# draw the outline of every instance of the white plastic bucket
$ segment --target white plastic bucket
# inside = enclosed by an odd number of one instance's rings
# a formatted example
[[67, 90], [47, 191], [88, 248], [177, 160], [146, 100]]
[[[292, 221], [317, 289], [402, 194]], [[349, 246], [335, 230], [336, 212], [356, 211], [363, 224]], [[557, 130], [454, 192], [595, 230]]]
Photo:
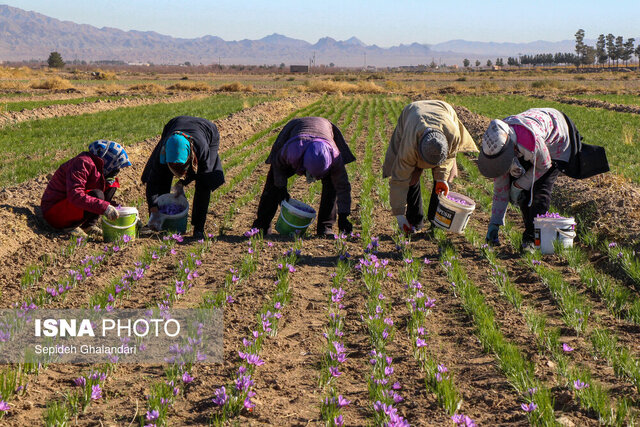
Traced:
[[475, 209], [475, 202], [467, 196], [453, 192], [449, 192], [449, 196], [466, 201], [468, 205], [463, 205], [447, 198], [442, 193], [438, 195], [439, 203], [432, 223], [439, 228], [459, 234], [463, 232], [467, 224], [472, 213]]
[[535, 246], [540, 250], [542, 254], [552, 254], [555, 252], [554, 247], [554, 241], [558, 241], [563, 247], [568, 248], [573, 247], [573, 241], [576, 236], [575, 227], [576, 223], [573, 217], [567, 218], [555, 218], [539, 217], [534, 219], [534, 230]]
[[170, 204], [175, 204], [184, 207], [184, 210], [180, 213], [171, 215], [160, 213], [162, 221], [162, 229], [180, 232], [182, 233], [186, 232], [188, 219], [189, 201], [184, 197], [175, 198], [173, 194], [167, 193], [158, 197], [157, 202], [158, 206], [162, 206]]

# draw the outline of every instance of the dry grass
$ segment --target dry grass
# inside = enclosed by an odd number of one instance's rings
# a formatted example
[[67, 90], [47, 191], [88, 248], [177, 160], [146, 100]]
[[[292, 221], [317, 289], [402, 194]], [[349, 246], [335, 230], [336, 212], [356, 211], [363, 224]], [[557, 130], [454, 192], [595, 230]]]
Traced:
[[27, 67], [14, 68], [12, 67], [0, 67], [0, 78], [27, 78], [33, 75], [33, 70]]
[[637, 130], [632, 126], [626, 125], [628, 124], [624, 124], [623, 123], [622, 128], [621, 136], [623, 144], [628, 145], [633, 145], [634, 143], [635, 138]]
[[330, 80], [316, 80], [308, 82], [305, 86], [300, 86], [299, 90], [304, 92], [325, 93], [348, 93], [371, 94], [382, 93], [386, 92], [384, 88], [372, 82], [366, 81], [361, 81], [355, 84], [342, 81], [338, 82]]
[[100, 69], [95, 70], [97, 71], [92, 72], [92, 78], [98, 80], [117, 80], [118, 78], [117, 74], [115, 72], [105, 71], [104, 71]]
[[204, 92], [209, 91], [213, 88], [204, 82], [185, 82], [181, 81], [172, 85], [167, 88], [169, 90], [185, 91], [200, 92]]
[[30, 87], [34, 89], [60, 90], [72, 89], [73, 86], [68, 80], [55, 76], [42, 81], [38, 81], [31, 83]]
[[28, 84], [21, 81], [12, 80], [8, 81], [0, 81], [0, 90], [11, 91], [23, 91], [29, 88]]
[[231, 83], [222, 85], [218, 90], [220, 91], [227, 92], [253, 92], [254, 90], [253, 86], [249, 84], [250, 85], [245, 85], [237, 81]]
[[155, 83], [145, 83], [143, 84], [137, 84], [129, 87], [128, 89], [129, 91], [145, 93], [153, 94], [157, 94], [167, 92], [165, 87]]

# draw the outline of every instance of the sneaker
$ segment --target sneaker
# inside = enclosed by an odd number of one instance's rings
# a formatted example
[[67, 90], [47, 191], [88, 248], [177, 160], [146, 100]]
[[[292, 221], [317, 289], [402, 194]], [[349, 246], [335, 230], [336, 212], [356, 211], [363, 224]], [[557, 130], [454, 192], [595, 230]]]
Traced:
[[102, 236], [103, 232], [102, 228], [94, 224], [87, 227], [82, 228], [82, 229], [86, 234], [96, 236]]
[[534, 253], [536, 249], [534, 241], [526, 239], [523, 239], [522, 244], [522, 250], [523, 252]]

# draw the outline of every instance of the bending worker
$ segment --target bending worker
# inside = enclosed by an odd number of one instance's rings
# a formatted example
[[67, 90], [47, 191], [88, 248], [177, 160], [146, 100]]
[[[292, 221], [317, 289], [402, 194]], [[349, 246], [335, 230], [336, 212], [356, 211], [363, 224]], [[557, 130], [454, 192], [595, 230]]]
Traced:
[[348, 219], [351, 209], [351, 188], [345, 165], [355, 160], [339, 129], [328, 120], [320, 117], [304, 117], [291, 120], [278, 135], [266, 163], [271, 165], [260, 200], [256, 219], [251, 227], [261, 229], [265, 235], [269, 232], [271, 222], [282, 200], [288, 200], [287, 179], [295, 174], [306, 176], [308, 184], [318, 180], [322, 180], [322, 191], [320, 205], [318, 212], [317, 231], [318, 235], [333, 235], [332, 228], [336, 220], [336, 208], [337, 212], [339, 230], [348, 233], [352, 232], [352, 225]]
[[215, 124], [206, 119], [188, 116], [179, 116], [172, 119], [165, 125], [159, 142], [153, 151], [142, 174], [142, 182], [146, 184], [146, 196], [150, 214], [148, 228], [159, 231], [162, 223], [157, 202], [159, 196], [170, 192], [173, 178], [179, 178], [174, 190], [175, 197], [184, 196], [184, 186], [195, 180], [195, 191], [192, 212], [193, 237], [197, 239], [204, 238], [204, 230], [211, 193], [225, 182], [221, 161], [218, 155], [219, 143], [219, 134]]
[[424, 169], [431, 169], [434, 181], [427, 215], [429, 222], [434, 219], [438, 203], [437, 194], [442, 193], [447, 196], [449, 189], [448, 181], [452, 181], [457, 171], [455, 156], [459, 152], [478, 152], [472, 137], [459, 119], [454, 109], [444, 101], [434, 100], [412, 102], [403, 109], [390, 141], [383, 166], [383, 178], [389, 177], [390, 199], [392, 214], [396, 216], [399, 228], [405, 232], [418, 231], [424, 226], [424, 215], [420, 183], [420, 177]]
[[481, 152], [478, 161], [478, 168], [485, 177], [494, 178], [494, 189], [491, 218], [486, 238], [489, 243], [499, 244], [498, 227], [504, 224], [504, 218], [509, 201], [520, 206], [525, 228], [522, 239], [522, 249], [529, 251], [534, 249], [534, 219], [537, 215], [546, 213], [550, 205], [552, 188], [560, 172], [555, 162], [569, 162], [571, 155], [570, 133], [577, 132], [571, 120], [558, 110], [549, 108], [535, 108], [500, 120], [492, 120], [483, 136]]
[[44, 218], [48, 224], [57, 229], [70, 229], [71, 233], [79, 236], [86, 237], [87, 233], [101, 235], [103, 230], [97, 225], [99, 215], [103, 215], [112, 220], [118, 219], [118, 211], [111, 203], [116, 191], [120, 186], [116, 176], [122, 168], [131, 166], [125, 149], [118, 143], [106, 140], [99, 140], [91, 143], [87, 150], [62, 164], [56, 171], [47, 186], [41, 200], [41, 208]]

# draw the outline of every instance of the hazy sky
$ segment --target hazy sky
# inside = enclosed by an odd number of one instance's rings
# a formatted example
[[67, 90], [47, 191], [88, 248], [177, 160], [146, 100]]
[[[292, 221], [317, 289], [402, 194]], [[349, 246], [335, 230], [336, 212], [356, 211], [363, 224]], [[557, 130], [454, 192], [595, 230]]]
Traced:
[[314, 43], [321, 37], [329, 36], [342, 41], [354, 35], [367, 44], [376, 44], [383, 47], [413, 42], [433, 44], [454, 39], [463, 39], [472, 41], [527, 42], [538, 40], [557, 41], [575, 38], [574, 34], [580, 27], [586, 31], [586, 38], [595, 39], [601, 32], [640, 39], [640, 0], [608, 1], [581, 0], [476, 1], [445, 0], [441, 1], [395, 0], [352, 1], [348, 0], [323, 0], [319, 1], [289, 0], [255, 1], [249, 0], [189, 0], [0, 0], [4, 4], [38, 12], [51, 17], [99, 27], [105, 26], [126, 30], [154, 31], [176, 37], [192, 38], [208, 35], [218, 36], [226, 40], [258, 39], [275, 32]]

